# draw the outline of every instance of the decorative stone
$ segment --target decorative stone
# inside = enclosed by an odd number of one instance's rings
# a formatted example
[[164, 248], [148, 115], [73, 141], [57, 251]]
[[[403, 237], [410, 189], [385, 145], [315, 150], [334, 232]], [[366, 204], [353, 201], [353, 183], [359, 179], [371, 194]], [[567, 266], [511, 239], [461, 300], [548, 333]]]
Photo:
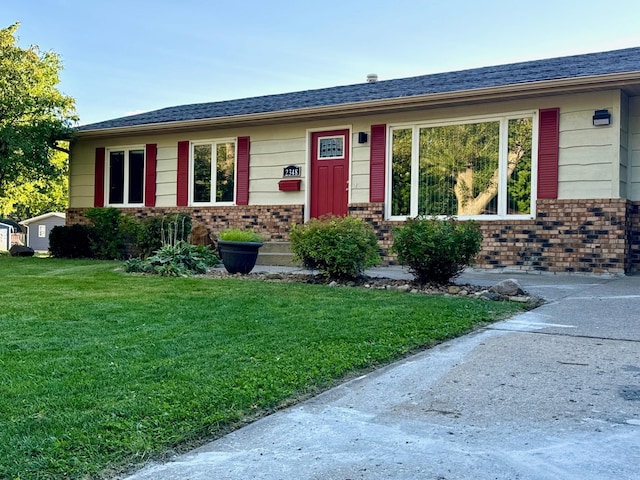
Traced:
[[514, 302], [521, 303], [527, 303], [532, 299], [528, 296], [518, 295], [519, 296], [515, 296], [509, 297], [509, 300]]
[[518, 281], [514, 279], [507, 279], [498, 283], [490, 288], [489, 291], [503, 296], [515, 296], [524, 295], [525, 293]]
[[450, 285], [447, 290], [449, 294], [456, 295], [461, 291], [461, 288], [455, 285]]
[[480, 298], [493, 301], [498, 301], [502, 300], [502, 296], [499, 294], [494, 292], [488, 291], [484, 291], [479, 294]]
[[468, 296], [469, 292], [468, 291], [463, 289], [464, 290], [460, 290], [458, 294], [460, 296]]
[[397, 287], [398, 291], [405, 292], [407, 292], [411, 290], [411, 286], [407, 284], [403, 285], [401, 285]]
[[335, 287], [339, 284], [335, 281], [333, 281], [329, 283], [328, 286], [331, 287]]

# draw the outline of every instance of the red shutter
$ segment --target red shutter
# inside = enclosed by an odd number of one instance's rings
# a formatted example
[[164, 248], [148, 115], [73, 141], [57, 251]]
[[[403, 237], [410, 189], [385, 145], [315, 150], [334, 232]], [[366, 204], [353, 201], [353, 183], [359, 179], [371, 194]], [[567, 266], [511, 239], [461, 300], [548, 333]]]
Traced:
[[104, 147], [95, 148], [95, 164], [94, 187], [94, 207], [104, 207], [104, 187], [105, 165], [105, 159], [106, 151]]
[[157, 149], [157, 144], [146, 144], [145, 185], [145, 206], [150, 207], [154, 207], [156, 202], [156, 181]]
[[237, 156], [236, 199], [236, 205], [248, 205], [249, 201], [249, 174], [250, 152], [250, 137], [246, 136], [247, 137], [238, 137], [237, 142]]
[[177, 206], [188, 206], [189, 159], [190, 141], [178, 141], [178, 148], [177, 171]]
[[544, 199], [555, 199], [558, 195], [558, 168], [559, 146], [559, 108], [553, 108], [549, 109], [542, 109], [539, 113], [538, 169], [538, 193], [537, 198]]
[[386, 146], [386, 133], [387, 129], [385, 124], [371, 125], [370, 156], [370, 202], [383, 202], [385, 198], [385, 168]]

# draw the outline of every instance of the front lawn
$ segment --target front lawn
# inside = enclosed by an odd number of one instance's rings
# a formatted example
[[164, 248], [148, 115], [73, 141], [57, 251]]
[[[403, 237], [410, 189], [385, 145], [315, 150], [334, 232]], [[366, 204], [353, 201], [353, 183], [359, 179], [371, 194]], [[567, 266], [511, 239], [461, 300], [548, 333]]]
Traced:
[[469, 331], [480, 324], [508, 316], [523, 308], [518, 304], [351, 288], [333, 288], [319, 285], [208, 278], [159, 278], [122, 274], [119, 262], [80, 261], [0, 257], [0, 478], [27, 480], [51, 478], [104, 478], [168, 452], [188, 448], [218, 436], [248, 420], [326, 388], [351, 375], [391, 361], [408, 353]]

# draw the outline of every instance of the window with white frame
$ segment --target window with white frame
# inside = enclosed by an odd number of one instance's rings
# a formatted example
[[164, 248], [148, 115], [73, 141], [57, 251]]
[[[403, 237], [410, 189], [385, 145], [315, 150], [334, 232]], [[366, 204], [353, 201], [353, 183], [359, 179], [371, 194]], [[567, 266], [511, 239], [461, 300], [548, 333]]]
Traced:
[[390, 177], [387, 207], [387, 217], [403, 218], [421, 215], [434, 215], [485, 218], [515, 216], [530, 218], [534, 208], [533, 171], [535, 114], [530, 113], [441, 123], [395, 126], [390, 128]]
[[234, 200], [236, 145], [235, 140], [215, 140], [217, 141], [198, 142], [192, 144], [191, 159], [191, 201], [195, 204], [215, 204], [222, 203], [231, 204]]
[[143, 205], [144, 201], [145, 157], [145, 151], [144, 147], [130, 147], [128, 148], [118, 148], [108, 149], [106, 158], [108, 203], [110, 205]]
[[46, 225], [38, 225], [38, 237], [41, 238], [45, 238], [46, 236]]

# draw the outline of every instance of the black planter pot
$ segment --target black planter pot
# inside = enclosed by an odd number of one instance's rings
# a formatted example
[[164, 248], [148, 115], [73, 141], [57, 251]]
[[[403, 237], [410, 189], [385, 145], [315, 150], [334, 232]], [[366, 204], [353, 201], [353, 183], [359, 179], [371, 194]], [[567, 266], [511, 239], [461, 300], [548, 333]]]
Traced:
[[235, 242], [218, 240], [218, 250], [224, 266], [227, 271], [232, 274], [238, 273], [243, 274], [249, 273], [254, 267], [256, 263], [259, 248], [264, 244], [260, 242]]

